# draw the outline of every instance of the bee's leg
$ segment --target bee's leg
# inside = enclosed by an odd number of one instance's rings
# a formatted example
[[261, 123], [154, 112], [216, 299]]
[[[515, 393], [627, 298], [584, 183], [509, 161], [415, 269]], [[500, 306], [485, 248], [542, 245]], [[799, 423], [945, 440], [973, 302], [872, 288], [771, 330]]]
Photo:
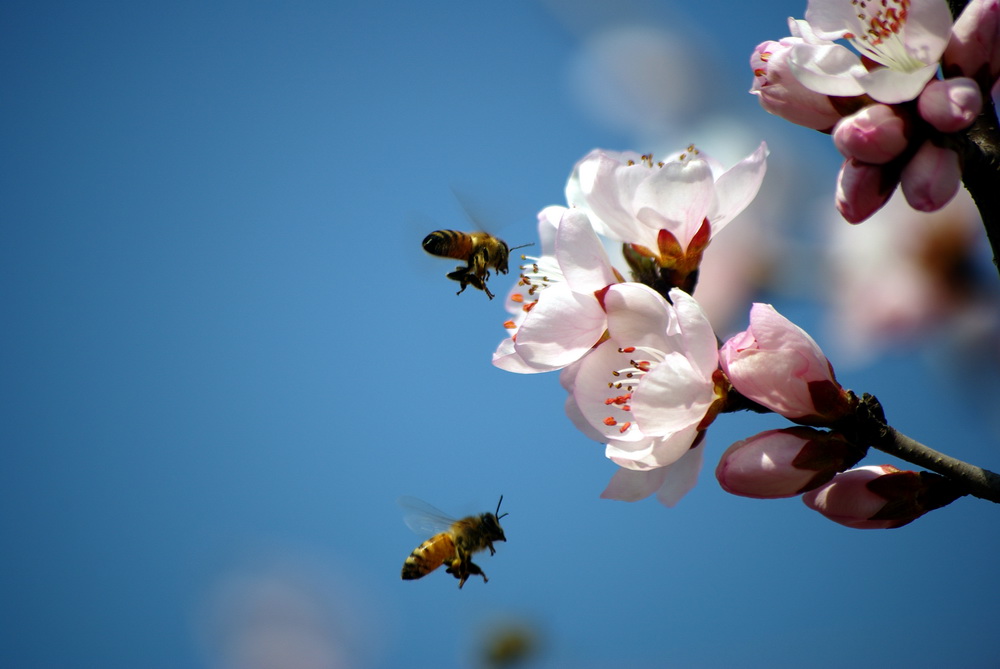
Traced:
[[479, 566], [469, 560], [466, 563], [465, 575], [466, 579], [469, 575], [479, 575], [483, 577], [484, 583], [489, 581], [486, 576]]
[[477, 285], [469, 273], [467, 268], [462, 266], [458, 266], [455, 271], [447, 274], [447, 278], [460, 282], [462, 288], [455, 294], [461, 294], [470, 282], [475, 286]]
[[486, 542], [486, 546], [489, 550], [491, 556], [495, 554], [495, 550], [493, 546], [492, 542]]

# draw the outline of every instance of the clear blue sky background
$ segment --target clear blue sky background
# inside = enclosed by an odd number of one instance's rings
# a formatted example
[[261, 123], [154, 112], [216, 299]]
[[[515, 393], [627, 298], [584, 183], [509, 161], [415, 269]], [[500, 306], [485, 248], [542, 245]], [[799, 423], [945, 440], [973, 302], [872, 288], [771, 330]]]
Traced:
[[[7, 2], [0, 12], [0, 393], [0, 667], [237, 667], [240, 647], [295, 648], [306, 658], [341, 656], [355, 667], [472, 666], [485, 638], [511, 620], [531, 626], [541, 641], [537, 667], [995, 667], [1000, 661], [1000, 516], [995, 505], [966, 498], [899, 531], [859, 532], [828, 522], [794, 500], [764, 502], [725, 495], [710, 472], [730, 442], [783, 423], [769, 416], [723, 416], [709, 432], [707, 465], [698, 487], [675, 508], [597, 499], [615, 467], [563, 417], [563, 393], [554, 375], [522, 377], [495, 370], [489, 362], [507, 314], [474, 290], [455, 298], [449, 262], [424, 255], [418, 242], [433, 227], [466, 227], [451, 187], [473, 194], [512, 244], [533, 240], [535, 211], [558, 203], [571, 165], [593, 147], [669, 151], [695, 140], [708, 153], [747, 152], [763, 138], [772, 146], [772, 174], [816, 173], [792, 189], [829, 198], [839, 161], [823, 136], [770, 119], [749, 95], [748, 54], [759, 41], [785, 35], [785, 17], [803, 14], [805, 3], [513, 3], [180, 2], [164, 5]], [[696, 101], [670, 118], [663, 148], [635, 144], [655, 135], [643, 121], [611, 121], [583, 103], [584, 47], [605, 28], [634, 23], [672, 32], [683, 49], [664, 71], [711, 73], [684, 84], [647, 87], [650, 100]], [[870, 367], [840, 372], [845, 386], [877, 394], [900, 430], [954, 455], [1000, 471], [997, 435], [988, 431], [982, 412], [917, 357], [899, 354]], [[401, 562], [421, 539], [405, 528], [395, 499], [413, 494], [457, 515], [491, 510], [503, 493], [508, 541], [480, 562], [491, 582], [471, 581], [461, 592], [446, 574], [402, 583]], [[806, 300], [764, 295], [809, 329], [822, 314]], [[720, 110], [747, 135], [736, 147], [702, 129]], [[817, 217], [785, 209], [806, 230]], [[282, 658], [275, 666], [326, 667]]]

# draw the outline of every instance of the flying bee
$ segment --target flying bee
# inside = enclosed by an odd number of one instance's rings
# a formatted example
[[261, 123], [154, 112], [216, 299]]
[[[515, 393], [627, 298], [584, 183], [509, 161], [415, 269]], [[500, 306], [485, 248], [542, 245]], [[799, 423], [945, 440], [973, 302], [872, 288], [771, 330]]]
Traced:
[[510, 248], [504, 241], [488, 233], [480, 231], [467, 233], [453, 230], [436, 230], [425, 237], [422, 243], [424, 250], [433, 255], [466, 261], [466, 266], [459, 265], [455, 271], [448, 273], [447, 277], [460, 283], [461, 287], [457, 294], [460, 294], [470, 285], [485, 292], [490, 300], [495, 296], [486, 285], [492, 267], [498, 274], [507, 274], [510, 251], [530, 244]]
[[418, 579], [446, 564], [446, 572], [458, 579], [460, 589], [471, 575], [480, 575], [486, 583], [488, 579], [479, 566], [471, 561], [471, 555], [488, 548], [491, 555], [495, 554], [494, 541], [507, 541], [498, 520], [509, 514], [498, 514], [503, 497], [501, 496], [495, 513], [485, 513], [456, 520], [423, 501], [410, 497], [401, 497], [398, 502], [405, 510], [404, 520], [411, 529], [419, 533], [433, 532], [433, 536], [414, 549], [404, 562], [401, 575], [404, 580]]

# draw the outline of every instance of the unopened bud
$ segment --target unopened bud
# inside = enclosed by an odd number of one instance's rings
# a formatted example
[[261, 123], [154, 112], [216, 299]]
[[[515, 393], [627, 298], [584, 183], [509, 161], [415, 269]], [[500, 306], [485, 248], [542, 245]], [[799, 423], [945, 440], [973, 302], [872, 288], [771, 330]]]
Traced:
[[932, 80], [925, 88], [918, 98], [918, 110], [922, 118], [941, 132], [951, 133], [962, 130], [970, 126], [982, 110], [983, 98], [981, 90], [974, 80], [963, 76], [945, 80]]
[[855, 113], [840, 120], [833, 132], [833, 141], [838, 150], [847, 158], [853, 158], [866, 163], [875, 164], [884, 164], [901, 155], [908, 145], [908, 119], [897, 108], [882, 104], [871, 104]]
[[951, 481], [941, 476], [925, 472], [901, 471], [890, 465], [860, 467], [837, 475], [828, 483], [802, 496], [804, 503], [833, 521], [855, 529], [893, 529], [907, 524], [929, 511], [949, 504], [964, 493], [959, 492]]
[[841, 435], [805, 427], [794, 427], [767, 431], [731, 445], [723, 455], [716, 469], [716, 477], [723, 489], [735, 495], [758, 498], [775, 498], [792, 497], [813, 489], [829, 481], [838, 473], [854, 465], [864, 456], [866, 449], [845, 440]]

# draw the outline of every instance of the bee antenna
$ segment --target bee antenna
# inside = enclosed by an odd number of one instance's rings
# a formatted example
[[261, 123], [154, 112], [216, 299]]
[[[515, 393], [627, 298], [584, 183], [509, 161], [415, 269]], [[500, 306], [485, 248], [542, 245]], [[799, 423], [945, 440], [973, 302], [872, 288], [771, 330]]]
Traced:
[[530, 243], [522, 245], [516, 246], [510, 248], [509, 251], [513, 251], [520, 248], [526, 248], [524, 247], [534, 246], [534, 243]]
[[498, 520], [505, 516], [510, 514], [505, 512], [504, 514], [500, 515], [499, 514], [499, 509], [503, 499], [503, 495], [501, 495], [498, 504], [496, 511], [496, 515], [497, 519]]

